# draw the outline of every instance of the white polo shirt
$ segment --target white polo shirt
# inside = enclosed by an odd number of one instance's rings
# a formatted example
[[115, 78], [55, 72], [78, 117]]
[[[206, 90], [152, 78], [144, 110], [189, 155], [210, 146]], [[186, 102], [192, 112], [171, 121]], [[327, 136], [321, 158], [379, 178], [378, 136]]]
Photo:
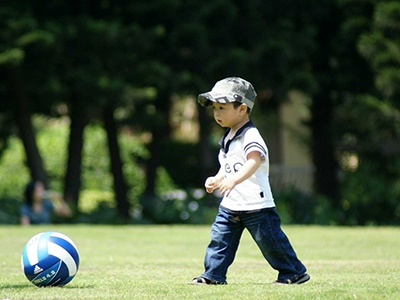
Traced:
[[236, 185], [234, 189], [229, 193], [229, 196], [224, 196], [220, 205], [229, 210], [235, 212], [247, 212], [256, 211], [262, 209], [275, 207], [275, 205], [270, 186], [269, 179], [269, 166], [268, 149], [263, 139], [258, 130], [250, 120], [241, 128], [236, 133], [232, 140], [228, 141], [224, 147], [226, 137], [229, 131], [228, 130], [219, 142], [221, 147], [218, 156], [219, 162], [224, 174], [225, 178], [232, 176], [241, 168], [246, 161], [246, 158], [249, 153], [255, 151], [260, 152], [263, 159], [260, 166], [251, 177], [241, 183]]

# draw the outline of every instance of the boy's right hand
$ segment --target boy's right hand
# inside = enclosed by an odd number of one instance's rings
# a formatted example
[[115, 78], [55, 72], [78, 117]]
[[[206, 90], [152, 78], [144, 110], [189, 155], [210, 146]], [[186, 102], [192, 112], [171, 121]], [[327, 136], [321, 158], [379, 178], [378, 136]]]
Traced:
[[208, 177], [205, 182], [205, 188], [207, 193], [211, 193], [217, 188], [216, 184], [216, 180], [214, 176], [210, 176], [212, 177]]

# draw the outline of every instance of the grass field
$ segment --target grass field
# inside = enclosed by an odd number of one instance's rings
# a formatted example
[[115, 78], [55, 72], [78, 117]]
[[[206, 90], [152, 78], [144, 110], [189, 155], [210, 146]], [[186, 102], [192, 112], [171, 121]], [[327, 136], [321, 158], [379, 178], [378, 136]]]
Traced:
[[[308, 283], [297, 286], [278, 286], [269, 284], [275, 280], [277, 274], [264, 260], [248, 233], [244, 234], [235, 262], [228, 271], [228, 286], [194, 286], [186, 283], [193, 277], [201, 274], [205, 247], [209, 240], [209, 226], [56, 226], [34, 227], [0, 226], [0, 299], [64, 299], [177, 299], [181, 300], [202, 299], [305, 299], [400, 299], [400, 228], [386, 227], [347, 228], [342, 227], [290, 226], [283, 227], [312, 278]], [[24, 276], [20, 266], [20, 255], [24, 245], [36, 233], [49, 230], [59, 231], [71, 237], [75, 242], [80, 252], [81, 264], [76, 277], [65, 287], [38, 288], [31, 284]]]

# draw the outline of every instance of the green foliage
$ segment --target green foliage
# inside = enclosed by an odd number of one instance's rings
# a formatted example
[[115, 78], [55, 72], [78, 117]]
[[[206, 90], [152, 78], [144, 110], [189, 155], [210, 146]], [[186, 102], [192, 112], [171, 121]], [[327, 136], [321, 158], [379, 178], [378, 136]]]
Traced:
[[[110, 171], [110, 163], [108, 157], [108, 152], [106, 134], [104, 129], [98, 125], [89, 125], [85, 130], [85, 137], [84, 154], [82, 166], [83, 167], [82, 186], [82, 190], [89, 190], [111, 192], [113, 180]], [[145, 183], [145, 174], [136, 161], [145, 159], [148, 155], [147, 150], [141, 142], [128, 132], [119, 136], [119, 140], [121, 151], [120, 155], [123, 162], [123, 172], [126, 179], [127, 186], [129, 187], [128, 193], [128, 197], [131, 204], [137, 203], [139, 195], [143, 192]]]
[[[34, 111], [53, 116], [61, 113], [56, 108], [76, 98], [88, 105], [93, 121], [105, 104], [115, 104], [119, 121], [140, 131], [155, 131], [166, 126], [168, 102], [172, 94], [185, 95], [208, 89], [217, 79], [235, 74], [251, 80], [259, 92], [260, 115], [265, 119], [265, 110], [285, 99], [289, 89], [297, 88], [310, 95], [310, 104], [327, 100], [316, 113], [332, 110], [335, 119], [331, 122], [329, 112], [316, 121], [312, 129], [326, 129], [319, 137], [330, 137], [327, 141], [315, 139], [314, 144], [326, 145], [332, 141], [332, 149], [320, 152], [322, 163], [332, 158], [329, 153], [336, 153], [339, 163], [350, 151], [361, 161], [357, 173], [344, 167], [342, 196], [353, 224], [360, 204], [353, 190], [362, 191], [358, 196], [375, 205], [379, 195], [355, 187], [364, 185], [368, 172], [379, 175], [371, 181], [391, 208], [398, 193], [393, 177], [398, 175], [391, 164], [397, 165], [399, 131], [400, 59], [400, 5], [398, 1], [355, 0], [255, 1], [208, 0], [178, 1], [155, 0], [151, 1], [104, 1], [78, 4], [66, 1], [4, 2], [0, 11], [0, 68], [14, 66], [23, 91]], [[85, 131], [82, 183], [82, 203], [86, 214], [96, 206], [102, 206], [100, 214], [113, 209], [110, 198], [112, 187], [105, 131], [97, 124], [91, 123]], [[6, 78], [0, 80], [0, 165], [0, 195], [5, 198], [20, 199], [24, 185], [29, 179], [21, 144], [13, 135], [10, 92]], [[200, 156], [197, 146], [168, 140], [168, 129], [161, 134], [165, 140], [158, 170], [156, 194], [161, 195], [168, 189], [202, 187]], [[53, 190], [62, 191], [67, 152], [68, 125], [64, 120], [35, 118], [38, 144]], [[143, 144], [127, 130], [119, 139], [125, 180], [129, 188], [128, 196], [131, 206], [136, 206], [145, 188], [145, 169], [142, 162], [152, 159]], [[330, 199], [312, 200], [294, 191], [281, 195], [287, 222], [307, 222], [329, 223], [330, 209], [326, 203]], [[179, 222], [179, 202], [172, 201], [173, 214]], [[308, 215], [299, 204], [303, 202], [318, 215]], [[376, 74], [374, 79], [366, 61], [362, 60], [357, 50], [364, 56]], [[373, 215], [362, 223], [381, 222]], [[381, 100], [373, 86], [372, 81], [386, 100]], [[317, 101], [312, 96], [319, 92], [323, 95]]]
[[[382, 101], [370, 96], [360, 96], [353, 104], [348, 103], [344, 106], [341, 115], [342, 123], [347, 126], [338, 129], [344, 132], [343, 139], [341, 143], [341, 151], [339, 155], [342, 159], [341, 193], [343, 214], [338, 223], [350, 225], [383, 224], [400, 224], [398, 200], [400, 196], [399, 182], [400, 174], [398, 167], [400, 162], [398, 146], [398, 139], [400, 135], [400, 115], [399, 110], [387, 101]], [[353, 157], [353, 166], [346, 160], [346, 156]], [[366, 122], [359, 122], [362, 118]]]
[[0, 192], [1, 198], [6, 198], [21, 199], [25, 186], [30, 179], [29, 176], [29, 171], [24, 163], [25, 157], [25, 153], [21, 141], [16, 137], [11, 137], [9, 140], [9, 147], [4, 152], [0, 159]]
[[[349, 139], [345, 141], [349, 146], [358, 148], [362, 162], [356, 172], [347, 169], [342, 178], [342, 213], [336, 211], [331, 208], [327, 199], [304, 194], [299, 191], [291, 189], [275, 194], [276, 203], [283, 222], [287, 224], [342, 224], [353, 225], [376, 224], [400, 224], [400, 206], [396, 203], [400, 193], [399, 171], [400, 163], [396, 156], [391, 155], [391, 149], [385, 139], [387, 135], [386, 130], [390, 124], [395, 134], [399, 127], [400, 119], [394, 109], [373, 98], [364, 98], [364, 105], [346, 109], [348, 118], [345, 124], [351, 124], [361, 117], [365, 117], [372, 122], [363, 122], [364, 130], [359, 124], [355, 127], [357, 139], [349, 133]], [[198, 176], [196, 166], [190, 158], [196, 151], [196, 145], [176, 144], [166, 147], [165, 156], [165, 167], [159, 167], [157, 174], [157, 195], [144, 195], [145, 174], [134, 160], [146, 160], [148, 153], [144, 146], [128, 132], [120, 136], [121, 156], [124, 163], [123, 170], [129, 185], [129, 198], [132, 208], [132, 222], [178, 223], [195, 224], [212, 223], [219, 198], [205, 194], [203, 190], [177, 189], [178, 187], [188, 187], [190, 183], [201, 180]], [[112, 179], [109, 173], [109, 165], [105, 131], [98, 125], [91, 125], [86, 128], [83, 167], [83, 186], [80, 195], [79, 209], [82, 213], [70, 222], [119, 223], [112, 188]], [[24, 152], [20, 140], [11, 136], [9, 146], [0, 160], [0, 184], [2, 213], [0, 217], [0, 223], [17, 223], [19, 206], [21, 202], [24, 188], [29, 179], [29, 173], [23, 162]], [[50, 188], [62, 193], [65, 152], [68, 135], [68, 124], [65, 119], [56, 120], [38, 117], [34, 119], [38, 142], [50, 179]], [[380, 160], [378, 164], [371, 163], [370, 155], [380, 155]], [[173, 165], [180, 160], [180, 167], [175, 169]], [[177, 171], [169, 174], [166, 169]], [[382, 148], [383, 143], [390, 148]], [[375, 137], [369, 132], [376, 132]]]
[[6, 5], [2, 4], [2, 8], [0, 12], [0, 26], [1, 30], [0, 37], [0, 65], [19, 65], [23, 63], [26, 56], [26, 47], [36, 43], [41, 43], [49, 38], [48, 34], [40, 29], [36, 20], [29, 13], [23, 12], [13, 5], [9, 3]]
[[[115, 205], [112, 187], [112, 179], [109, 168], [108, 150], [105, 130], [98, 125], [88, 125], [85, 131], [85, 139], [82, 168], [82, 190], [80, 194], [79, 209], [82, 213], [74, 222], [114, 223], [118, 221], [115, 210]], [[43, 156], [46, 169], [49, 175], [51, 189], [61, 193], [63, 192], [64, 169], [68, 137], [68, 124], [67, 119], [48, 119], [41, 117], [35, 117], [34, 122], [37, 133], [38, 145]], [[6, 150], [0, 162], [0, 189], [2, 197], [1, 205], [4, 209], [5, 216], [1, 218], [3, 223], [9, 221], [15, 222], [19, 212], [15, 208], [20, 206], [25, 185], [29, 180], [29, 172], [23, 164], [25, 154], [20, 140], [13, 136], [9, 142], [10, 147]], [[129, 189], [128, 194], [130, 203], [133, 207], [139, 204], [139, 199], [144, 191], [145, 183], [145, 174], [135, 160], [143, 161], [149, 155], [144, 145], [128, 132], [120, 135], [121, 157], [124, 163], [123, 170]], [[191, 191], [185, 199], [167, 199], [161, 200], [162, 206], [159, 210], [163, 211], [164, 217], [155, 217], [154, 222], [158, 221], [172, 223], [177, 222], [200, 223], [205, 222], [199, 214], [191, 214], [197, 199]], [[173, 190], [176, 185], [164, 167], [159, 167], [157, 173], [156, 185], [158, 195], [165, 195], [166, 191]], [[15, 206], [8, 210], [9, 197], [14, 199]], [[187, 172], [181, 172], [180, 177], [187, 176]], [[163, 196], [154, 196], [159, 201]], [[152, 198], [145, 200], [152, 204]]]
[[63, 191], [64, 167], [66, 165], [67, 155], [66, 151], [67, 147], [69, 132], [69, 118], [54, 119], [50, 119], [38, 116], [33, 118], [33, 122], [36, 132], [36, 140], [41, 154], [43, 158], [43, 162], [49, 179], [49, 188], [61, 192]]
[[374, 163], [370, 160], [363, 161], [359, 167], [355, 172], [349, 172], [345, 173], [342, 185], [343, 194], [342, 195], [343, 199], [342, 206], [344, 213], [344, 217], [343, 224], [350, 225], [396, 225], [400, 224], [400, 205], [398, 200], [400, 196], [400, 173], [397, 168], [400, 166], [400, 159], [397, 157], [389, 156], [384, 158], [382, 157], [379, 163]]
[[[337, 111], [337, 129], [342, 135], [341, 147], [346, 151], [351, 150], [356, 151], [361, 155], [366, 152], [368, 153], [386, 151], [384, 148], [389, 148], [391, 143], [392, 145], [400, 135], [400, 112], [398, 108], [389, 101], [383, 101], [371, 95], [360, 95], [357, 97], [348, 99]], [[368, 120], [363, 122], [359, 120]]]
[[377, 87], [386, 98], [397, 97], [400, 93], [400, 79], [399, 75], [400, 63], [400, 3], [397, 1], [382, 1], [376, 5], [375, 10], [373, 27], [371, 31], [362, 35], [359, 42], [358, 47], [361, 54], [368, 60], [376, 74], [375, 82]]
[[80, 194], [80, 200], [78, 204], [78, 211], [85, 214], [89, 214], [96, 210], [100, 206], [104, 206], [112, 208], [115, 208], [115, 204], [114, 197], [113, 193], [108, 191], [94, 190], [83, 190]]
[[112, 177], [109, 171], [110, 169], [110, 164], [108, 156], [106, 133], [104, 129], [97, 125], [90, 125], [84, 129], [84, 140], [89, 142], [85, 142], [83, 151], [85, 154], [82, 161], [82, 189], [111, 191], [112, 187]]
[[104, 201], [99, 201], [99, 199], [95, 199], [95, 204], [97, 205], [93, 211], [80, 213], [74, 218], [73, 222], [83, 224], [126, 224], [126, 221], [121, 219], [116, 208], [115, 208], [113, 203]]
[[0, 198], [0, 224], [17, 224], [20, 222], [19, 213], [21, 202], [19, 199], [5, 198]]

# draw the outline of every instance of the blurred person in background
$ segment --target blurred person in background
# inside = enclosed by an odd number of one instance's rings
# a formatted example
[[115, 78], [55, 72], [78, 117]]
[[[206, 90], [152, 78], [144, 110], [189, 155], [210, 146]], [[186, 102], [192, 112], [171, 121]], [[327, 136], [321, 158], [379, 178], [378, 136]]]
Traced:
[[24, 194], [24, 202], [20, 209], [20, 220], [22, 225], [37, 224], [47, 224], [51, 223], [53, 213], [61, 217], [66, 218], [71, 217], [72, 213], [69, 207], [60, 194], [50, 191], [46, 191], [43, 182], [31, 180], [26, 186]]

